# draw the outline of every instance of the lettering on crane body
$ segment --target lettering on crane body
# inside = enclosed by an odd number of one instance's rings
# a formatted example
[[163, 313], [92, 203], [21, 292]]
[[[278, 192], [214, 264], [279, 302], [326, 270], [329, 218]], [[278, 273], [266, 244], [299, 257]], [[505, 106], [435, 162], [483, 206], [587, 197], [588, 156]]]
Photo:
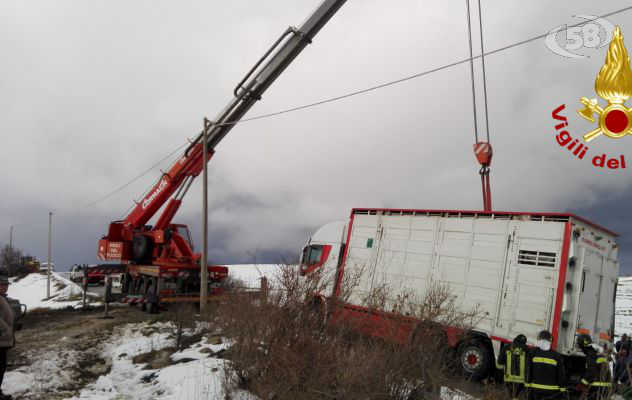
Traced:
[[161, 192], [167, 185], [168, 183], [166, 179], [162, 179], [159, 184], [155, 191], [144, 200], [142, 204], [142, 210], [146, 209]]

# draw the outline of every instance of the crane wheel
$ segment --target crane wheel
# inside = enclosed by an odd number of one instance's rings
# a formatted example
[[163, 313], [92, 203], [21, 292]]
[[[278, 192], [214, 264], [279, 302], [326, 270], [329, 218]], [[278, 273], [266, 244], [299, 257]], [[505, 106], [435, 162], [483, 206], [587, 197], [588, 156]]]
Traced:
[[[150, 278], [147, 283], [145, 294], [156, 294], [157, 292], [157, 280], [154, 278]], [[146, 303], [146, 312], [150, 314], [154, 314], [158, 312], [158, 303], [156, 302]]]
[[151, 238], [145, 235], [140, 234], [133, 236], [132, 243], [132, 253], [133, 257], [136, 262], [142, 262], [150, 257], [153, 244]]
[[[145, 279], [141, 277], [138, 281], [138, 289], [137, 293], [141, 294], [145, 294], [146, 292], [146, 284]], [[140, 303], [140, 310], [142, 311], [146, 311], [147, 307], [147, 303], [142, 302], [144, 303]]]

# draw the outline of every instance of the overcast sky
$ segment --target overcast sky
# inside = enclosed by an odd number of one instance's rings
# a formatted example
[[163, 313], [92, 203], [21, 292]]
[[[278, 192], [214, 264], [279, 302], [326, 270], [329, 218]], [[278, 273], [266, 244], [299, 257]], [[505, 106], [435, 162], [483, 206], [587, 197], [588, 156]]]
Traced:
[[[299, 25], [316, 5], [316, 0], [165, 1], [5, 0], [0, 3], [0, 169], [0, 244], [8, 243], [10, 226], [14, 226], [14, 244], [44, 261], [47, 256], [48, 211], [53, 211], [53, 259], [61, 271], [76, 263], [95, 263], [97, 242], [112, 220], [120, 218], [160, 174], [158, 168], [97, 205], [85, 206], [125, 184], [199, 132], [204, 115], [212, 119], [230, 99], [235, 85], [288, 25]], [[281, 256], [296, 255], [319, 225], [348, 217], [351, 207], [383, 207], [437, 209], [481, 209], [479, 169], [472, 153], [474, 134], [469, 65], [461, 65], [360, 96], [280, 116], [239, 124], [220, 144], [210, 166], [210, 258], [217, 263], [276, 262]], [[600, 138], [591, 143], [590, 153], [629, 157], [627, 170], [595, 169], [587, 159], [578, 160], [556, 143], [551, 110], [564, 103], [572, 136], [579, 138], [594, 126], [577, 115], [580, 96], [595, 97], [593, 82], [604, 61], [607, 48], [578, 50], [590, 58], [564, 58], [548, 50], [542, 39], [486, 57], [490, 134], [495, 153], [491, 172], [494, 210], [550, 212], [575, 211], [621, 234], [621, 272], [632, 273], [632, 186], [632, 137], [616, 140]], [[373, 86], [465, 59], [468, 55], [466, 1], [378, 0], [349, 0], [249, 113], [255, 116], [290, 108]], [[629, 1], [518, 1], [482, 0], [485, 51], [489, 51], [545, 33], [560, 25], [581, 22], [574, 15], [601, 15], [629, 6]], [[199, 242], [201, 184], [197, 179], [176, 221], [188, 224]], [[629, 36], [627, 46], [632, 52], [632, 10], [607, 18]], [[479, 97], [479, 122], [483, 116]]]

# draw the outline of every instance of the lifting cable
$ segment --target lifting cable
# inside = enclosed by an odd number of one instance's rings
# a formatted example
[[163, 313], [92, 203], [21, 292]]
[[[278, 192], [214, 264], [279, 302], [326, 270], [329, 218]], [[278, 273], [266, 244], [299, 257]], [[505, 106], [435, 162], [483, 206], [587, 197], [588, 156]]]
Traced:
[[[492, 50], [487, 53], [482, 51], [480, 56], [472, 56], [471, 43], [471, 29], [470, 32], [470, 57], [398, 79], [341, 95], [310, 103], [299, 106], [248, 118], [244, 118], [240, 120], [216, 125], [219, 126], [237, 124], [264, 119], [298, 111], [338, 101], [370, 92], [418, 78], [461, 65], [479, 58], [483, 60], [484, 56], [492, 55], [530, 43], [545, 38], [548, 34], [548, 32]], [[92, 206], [112, 196], [155, 168], [176, 152], [190, 144], [189, 140], [183, 144], [166, 157], [131, 180], [102, 197], [79, 209], [84, 209]], [[600, 15], [599, 18], [605, 18], [625, 12], [632, 11], [632, 6], [628, 6], [605, 14]], [[489, 145], [489, 131], [487, 122], [487, 142], [480, 142], [487, 145], [489, 149], [489, 153], [484, 153], [484, 156], [489, 158], [488, 167], [491, 160], [491, 148]], [[568, 25], [567, 28], [579, 27], [586, 23], [583, 21], [572, 25]], [[487, 118], [487, 94], [485, 89], [485, 113]], [[469, 0], [468, 1], [468, 28], [470, 23]], [[475, 125], [475, 138], [478, 144], [478, 134]], [[476, 144], [475, 146], [475, 153], [480, 162], [480, 154], [476, 152]], [[481, 23], [481, 48], [482, 46], [482, 21]], [[481, 13], [479, 1], [479, 18]], [[474, 113], [475, 123], [476, 126], [476, 113]], [[491, 203], [489, 208], [491, 211]]]
[[481, 166], [479, 173], [481, 177], [481, 181], [483, 200], [483, 207], [484, 211], [491, 211], [492, 207], [490, 181], [489, 176], [492, 157], [492, 150], [489, 133], [489, 124], [487, 94], [486, 83], [486, 74], [484, 56], [485, 56], [482, 23], [482, 19], [481, 2], [478, 0], [479, 24], [481, 51], [482, 74], [483, 76], [483, 90], [485, 117], [486, 135], [487, 141], [479, 141], [478, 128], [478, 120], [476, 104], [476, 96], [472, 37], [471, 16], [470, 1], [466, 0], [467, 12], [468, 34], [469, 42], [471, 82], [475, 140], [474, 151], [476, 157]]

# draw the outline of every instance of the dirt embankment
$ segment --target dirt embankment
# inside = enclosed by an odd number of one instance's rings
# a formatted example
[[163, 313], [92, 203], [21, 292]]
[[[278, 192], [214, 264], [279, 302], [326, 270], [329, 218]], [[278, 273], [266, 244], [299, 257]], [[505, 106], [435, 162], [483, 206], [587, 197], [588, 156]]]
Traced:
[[[80, 389], [89, 383], [93, 382], [100, 376], [108, 373], [110, 366], [108, 360], [104, 360], [101, 355], [104, 344], [112, 333], [115, 326], [127, 323], [145, 321], [151, 317], [137, 309], [125, 307], [110, 310], [111, 319], [103, 319], [103, 309], [86, 311], [70, 309], [52, 310], [36, 310], [28, 313], [22, 321], [22, 329], [16, 332], [16, 346], [9, 351], [8, 371], [25, 372], [22, 376], [25, 381], [32, 380], [33, 390], [29, 390], [29, 394], [15, 397], [25, 399], [62, 399], [77, 394]], [[4, 381], [11, 379], [10, 373]]]

